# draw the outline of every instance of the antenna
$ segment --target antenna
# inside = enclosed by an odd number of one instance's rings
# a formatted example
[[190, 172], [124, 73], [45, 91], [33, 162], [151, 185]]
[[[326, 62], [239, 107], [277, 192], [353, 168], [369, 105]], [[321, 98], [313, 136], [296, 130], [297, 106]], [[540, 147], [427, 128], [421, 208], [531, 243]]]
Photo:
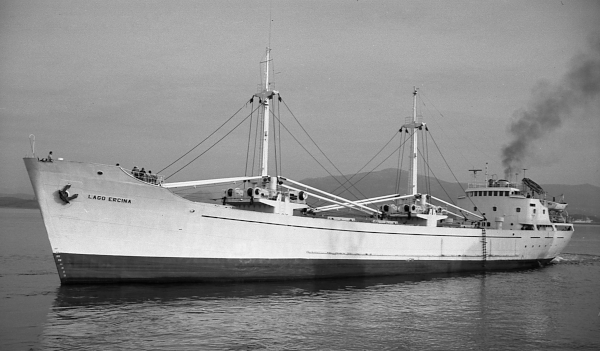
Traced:
[[469, 172], [473, 172], [473, 178], [476, 182], [476, 176], [477, 172], [483, 171], [480, 169], [470, 169]]
[[272, 24], [272, 1], [270, 4], [269, 25], [269, 48], [271, 48], [271, 42]]
[[487, 184], [488, 178], [488, 162], [486, 162], [485, 169], [485, 181]]

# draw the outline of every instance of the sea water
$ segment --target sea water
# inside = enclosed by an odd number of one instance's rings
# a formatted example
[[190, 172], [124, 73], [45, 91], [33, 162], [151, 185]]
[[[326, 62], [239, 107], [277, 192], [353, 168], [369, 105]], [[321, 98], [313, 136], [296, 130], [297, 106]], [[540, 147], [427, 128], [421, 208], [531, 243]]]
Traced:
[[40, 212], [36, 210], [0, 209], [0, 350], [563, 350], [567, 349], [600, 350], [600, 225], [577, 225], [573, 240], [555, 263], [542, 269], [435, 277], [350, 279], [228, 284], [60, 286]]

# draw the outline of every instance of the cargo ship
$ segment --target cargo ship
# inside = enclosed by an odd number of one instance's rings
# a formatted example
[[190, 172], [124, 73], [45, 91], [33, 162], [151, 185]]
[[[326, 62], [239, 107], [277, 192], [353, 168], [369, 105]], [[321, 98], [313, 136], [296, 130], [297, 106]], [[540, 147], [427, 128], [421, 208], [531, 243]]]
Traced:
[[[417, 114], [417, 88], [413, 92], [413, 113], [400, 127], [400, 131], [410, 134], [410, 166], [407, 193], [352, 200], [268, 171], [271, 104], [281, 97], [269, 82], [270, 48], [266, 49], [261, 90], [252, 96], [258, 103], [262, 129], [260, 133], [260, 165], [255, 174], [225, 178], [169, 182], [160, 175], [152, 176], [118, 166], [58, 159], [41, 159], [35, 156], [35, 148], [24, 160], [42, 215], [61, 283], [180, 282], [246, 281], [431, 274], [518, 269], [545, 266], [561, 253], [573, 234], [573, 225], [567, 222], [562, 214], [566, 206], [547, 201], [543, 189], [526, 177], [521, 184], [486, 177], [483, 181], [470, 183], [456, 204], [419, 191], [417, 184], [418, 136], [427, 126]], [[192, 201], [176, 194], [175, 189], [220, 184], [225, 190], [217, 202]], [[350, 209], [366, 215], [354, 217], [325, 215], [340, 209]], [[316, 199], [329, 204], [320, 206], [310, 205]]]

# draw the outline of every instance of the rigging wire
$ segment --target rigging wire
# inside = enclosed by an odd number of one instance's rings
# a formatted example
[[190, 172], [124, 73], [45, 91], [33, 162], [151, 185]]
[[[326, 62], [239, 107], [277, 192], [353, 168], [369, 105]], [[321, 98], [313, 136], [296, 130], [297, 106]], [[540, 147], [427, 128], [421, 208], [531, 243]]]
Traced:
[[[251, 113], [240, 122], [231, 130], [218, 140], [206, 150], [179, 169], [164, 179], [166, 180], [170, 178], [189, 165], [197, 159], [203, 155], [211, 149], [226, 137], [230, 134], [253, 114], [254, 110]], [[216, 131], [211, 134], [211, 135], [215, 133]]]
[[[335, 178], [309, 151], [302, 144], [291, 132], [284, 124], [280, 122], [283, 127], [292, 137], [313, 159], [318, 164], [332, 177]], [[277, 119], [276, 115], [275, 118]]]
[[[433, 142], [445, 163], [448, 169], [451, 173], [453, 176], [456, 182], [459, 186], [465, 195], [466, 195], [466, 191], [456, 177], [452, 170], [448, 164], [441, 151], [434, 139], [432, 134], [428, 131]], [[473, 201], [470, 197], [466, 196], [466, 198], [470, 201], [473, 206], [475, 206], [474, 202]], [[483, 215], [485, 219], [485, 215], [479, 209], [476, 211]], [[452, 200], [450, 201], [454, 204]]]
[[[278, 124], [279, 134], [278, 132], [279, 138], [279, 169], [281, 173], [282, 174], [283, 174], [283, 170], [282, 168], [283, 164], [282, 162], [282, 158], [281, 133], [281, 123]], [[277, 114], [280, 118], [281, 117], [280, 112], [280, 105], [281, 105], [278, 98], [277, 107]], [[279, 118], [277, 118], [277, 119], [279, 123]]]
[[[275, 170], [276, 176], [279, 176], [280, 175], [278, 165], [278, 161], [277, 163], [278, 157], [278, 150], [276, 130], [275, 123], [272, 123], [273, 133], [274, 154], [275, 158]], [[275, 119], [279, 120], [275, 115], [273, 112], [269, 112], [275, 117]], [[281, 124], [280, 121], [279, 124]]]
[[[445, 189], [441, 183], [439, 179], [431, 169], [431, 172], [436, 180], [440, 186], [440, 187], [444, 192], [450, 201], [453, 205], [456, 205], [452, 199], [452, 198]], [[429, 164], [428, 164], [420, 150], [418, 150], [419, 153], [423, 159], [427, 167], [430, 168]]]
[[[420, 138], [420, 140], [421, 146], [419, 146], [416, 148], [422, 150], [423, 153], [421, 157], [425, 160], [425, 156], [424, 155], [426, 151], [425, 150], [425, 138]], [[427, 189], [427, 168], [425, 164], [424, 163], [426, 162], [423, 162], [422, 167], [422, 171], [423, 177], [425, 180], [425, 189]], [[418, 193], [418, 188], [417, 191]]]
[[[428, 102], [442, 118], [447, 120], [448, 118], [440, 112], [438, 108], [434, 105], [432, 101], [428, 99], [428, 98], [424, 92], [421, 92], [422, 99], [420, 101], [422, 102], [423, 106], [428, 107], [423, 99], [423, 98], [427, 98]], [[469, 138], [468, 132], [462, 139], [466, 140], [470, 144], [472, 145], [474, 149], [482, 153], [488, 160], [492, 158], [486, 153]], [[457, 148], [456, 150], [465, 161], [473, 166], [472, 159], [467, 157]], [[445, 134], [445, 128], [441, 128], [441, 132]]]
[[[405, 145], [408, 140], [405, 138], [404, 142], [395, 149], [384, 159], [378, 164], [374, 167], [373, 167], [371, 171], [368, 172], [355, 182], [354, 184], [357, 184], [369, 175], [382, 164], [385, 162], [401, 148]], [[389, 142], [385, 145], [389, 144]], [[367, 166], [365, 164], [365, 166], [363, 168]]]
[[[344, 185], [349, 182], [356, 176], [374, 160], [392, 141], [396, 138], [397, 132], [394, 132], [394, 134], [390, 140], [369, 160], [366, 164], [357, 171], [348, 179], [342, 184], [332, 191], [331, 192], [331, 193], [336, 194], [337, 189], [338, 190]], [[360, 180], [361, 180], [365, 177], [362, 177], [359, 181], [352, 183], [351, 182], [352, 186], [356, 186]], [[365, 176], [367, 176], [373, 172], [373, 170], [367, 172]], [[397, 149], [392, 153], [394, 153], [399, 149]], [[376, 165], [375, 170], [377, 167]]]
[[[322, 163], [318, 161], [314, 155], [297, 139], [285, 125], [285, 124], [280, 121], [280, 122], [283, 127], [292, 137], [307, 153], [319, 166], [328, 173], [330, 177], [336, 181], [341, 184], [341, 183]], [[345, 187], [345, 190], [355, 197], [357, 197], [350, 189]], [[361, 190], [355, 189], [365, 198], [367, 197], [359, 191]], [[275, 117], [277, 119], [278, 119], [276, 115]]]
[[[335, 165], [323, 151], [314, 140], [306, 130], [295, 116], [286, 103], [283, 99], [279, 96], [284, 105], [298, 124], [316, 147], [327, 160], [346, 181], [348, 181], [348, 179]], [[319, 164], [322, 168], [339, 183], [343, 184], [334, 176], [320, 163]], [[358, 188], [354, 188], [363, 198], [367, 198]], [[345, 189], [356, 198], [359, 198], [349, 189]], [[283, 123], [282, 124], [285, 129], [289, 132]], [[294, 138], [299, 144], [299, 141], [294, 137]], [[306, 148], [300, 144], [307, 152]], [[310, 155], [315, 159], [314, 156]], [[291, 133], [289, 134], [294, 136]]]
[[260, 124], [260, 112], [257, 113], [255, 132], [254, 147], [253, 153], [252, 170], [250, 174], [254, 174], [254, 168], [256, 164], [257, 151], [258, 147], [257, 145], [258, 141], [259, 130]]
[[[431, 184], [429, 171], [429, 167], [427, 167], [426, 170], [426, 185], [427, 193], [431, 195]], [[425, 154], [427, 159], [426, 161], [429, 165], [429, 161], [428, 142], [428, 138], [427, 133], [423, 133], [425, 137], [422, 139], [424, 139], [425, 149]], [[428, 129], [426, 125], [424, 130], [428, 131]]]
[[399, 132], [403, 135], [402, 136], [399, 141], [400, 141], [400, 145], [401, 149], [398, 155], [398, 164], [397, 171], [396, 184], [395, 191], [396, 193], [400, 193], [400, 188], [402, 172], [403, 162], [405, 152], [406, 134], [407, 133]]
[[[244, 175], [247, 176], [248, 170], [249, 153], [250, 149], [250, 145], [252, 128], [253, 118], [253, 114], [251, 114], [248, 133], [248, 138], [247, 151], [246, 158], [245, 171]], [[254, 102], [252, 98], [252, 111], [254, 107]]]
[[213, 135], [219, 130], [233, 118], [246, 106], [247, 106], [247, 103], [239, 109], [228, 119], [220, 126], [208, 136], [203, 140], [195, 146], [180, 157], [167, 166], [158, 172], [159, 174], [180, 160], [191, 152], [203, 143]]
[[428, 131], [433, 142], [445, 163], [448, 169], [454, 178], [457, 183], [461, 188], [464, 191], [462, 192], [466, 192], [465, 190], [460, 183], [452, 170], [449, 165], [442, 153], [440, 149], [434, 139], [432, 134]]

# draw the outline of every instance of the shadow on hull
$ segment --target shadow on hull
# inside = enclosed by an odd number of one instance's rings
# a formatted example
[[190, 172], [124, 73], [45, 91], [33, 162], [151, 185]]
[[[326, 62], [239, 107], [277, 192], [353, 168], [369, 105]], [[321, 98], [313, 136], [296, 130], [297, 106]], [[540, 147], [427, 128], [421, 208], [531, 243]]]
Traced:
[[55, 254], [55, 259], [62, 284], [146, 283], [208, 283], [301, 280], [345, 278], [360, 278], [394, 276], [411, 279], [424, 275], [448, 276], [454, 274], [536, 268], [547, 265], [552, 259], [529, 260], [478, 261], [420, 260], [389, 260], [325, 259], [321, 260], [311, 259], [234, 259], [192, 258], [171, 258], [66, 254]]

